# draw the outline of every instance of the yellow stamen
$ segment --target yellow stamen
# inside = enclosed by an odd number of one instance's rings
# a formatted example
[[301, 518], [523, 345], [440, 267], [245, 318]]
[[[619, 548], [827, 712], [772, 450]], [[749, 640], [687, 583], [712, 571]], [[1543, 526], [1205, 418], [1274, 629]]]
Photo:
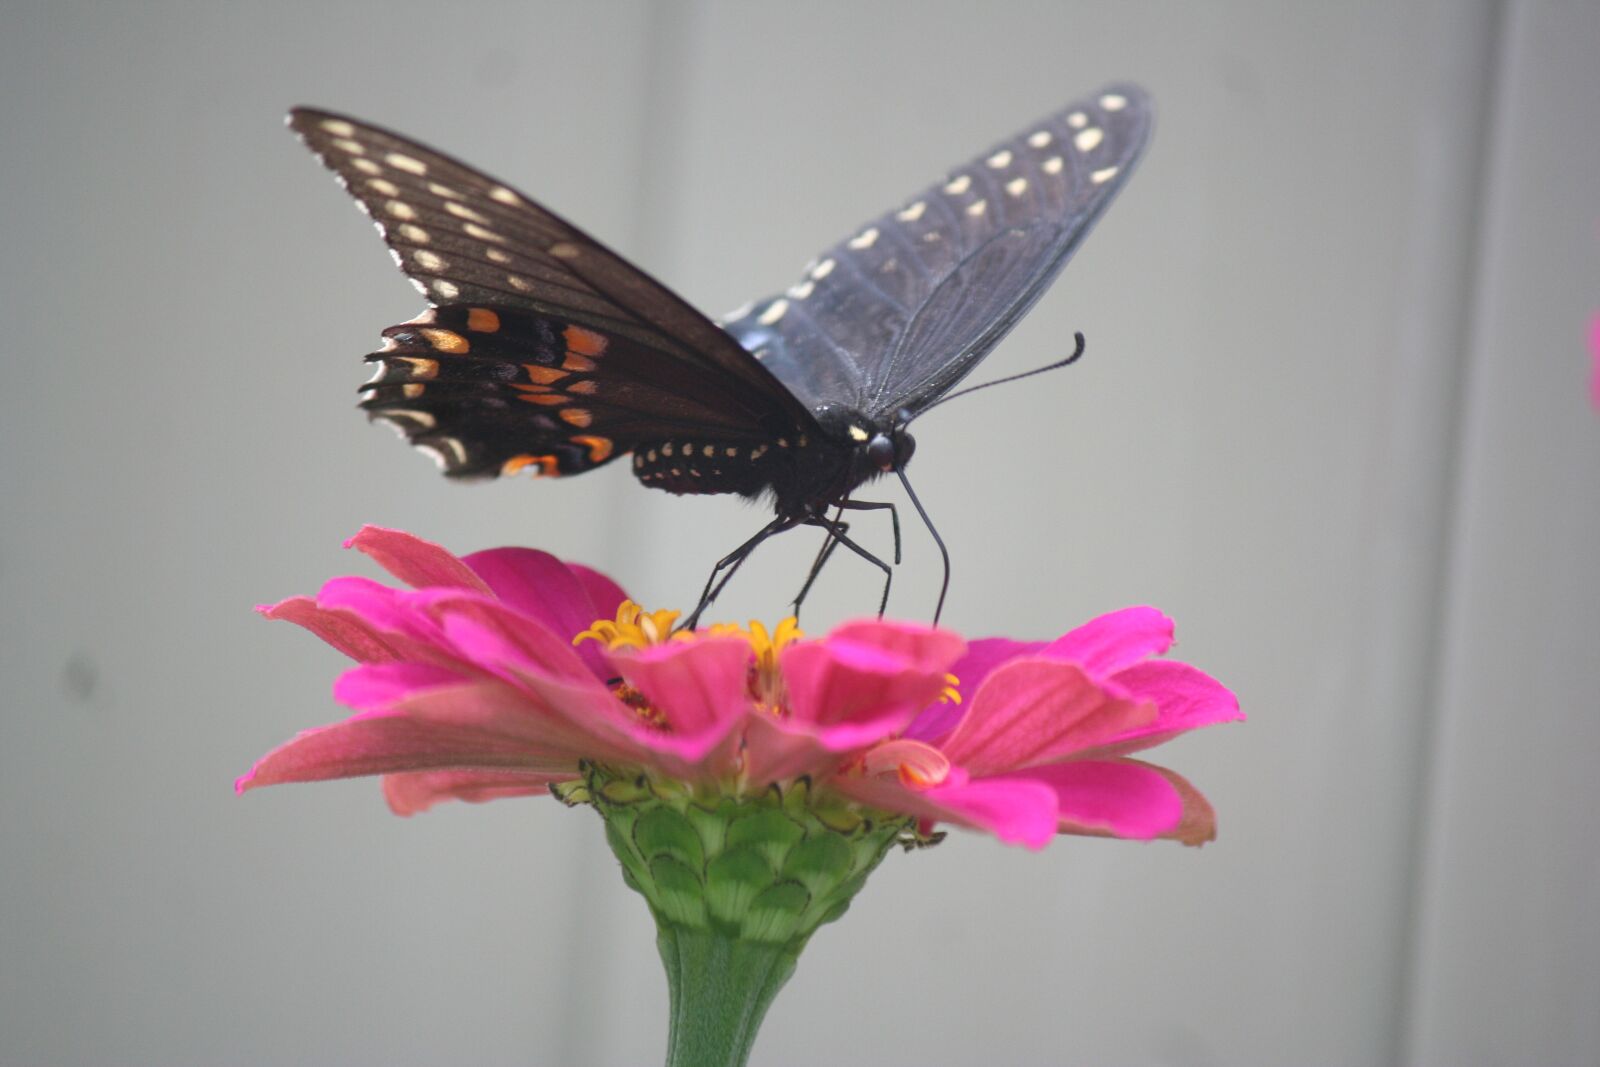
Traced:
[[663, 609], [648, 613], [632, 600], [624, 600], [618, 607], [615, 620], [599, 619], [589, 628], [574, 637], [573, 644], [577, 645], [587, 640], [600, 641], [610, 652], [625, 648], [642, 649], [672, 640], [689, 640], [691, 635], [684, 633], [674, 634], [672, 628], [680, 612]]
[[946, 673], [944, 677], [948, 683], [941, 693], [940, 703], [950, 703], [958, 705], [962, 704], [962, 697], [959, 688], [959, 677], [952, 673]]

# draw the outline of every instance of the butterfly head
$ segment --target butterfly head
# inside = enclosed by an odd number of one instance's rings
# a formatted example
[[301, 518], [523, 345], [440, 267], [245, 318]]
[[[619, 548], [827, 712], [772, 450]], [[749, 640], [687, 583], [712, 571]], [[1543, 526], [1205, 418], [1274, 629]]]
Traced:
[[907, 414], [903, 412], [894, 420], [872, 420], [855, 411], [825, 407], [815, 412], [826, 433], [835, 441], [848, 442], [853, 454], [853, 465], [864, 479], [901, 469], [908, 463], [915, 451], [915, 440], [906, 428]]

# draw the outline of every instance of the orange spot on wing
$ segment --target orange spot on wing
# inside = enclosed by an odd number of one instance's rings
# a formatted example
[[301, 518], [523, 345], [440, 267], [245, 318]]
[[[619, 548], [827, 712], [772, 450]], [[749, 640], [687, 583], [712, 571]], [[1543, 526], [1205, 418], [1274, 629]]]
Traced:
[[582, 380], [573, 383], [567, 388], [570, 393], [585, 395], [590, 395], [594, 393], [598, 387], [598, 383], [593, 380]]
[[[530, 403], [547, 406], [559, 406], [568, 402], [568, 398], [563, 394], [548, 392], [527, 392], [519, 398]], [[519, 386], [520, 389], [529, 390], [542, 387]]]
[[470, 349], [470, 344], [467, 339], [450, 330], [426, 328], [420, 331], [429, 342], [435, 350], [451, 354], [466, 354]]
[[564, 337], [570, 351], [583, 356], [598, 356], [604, 353], [609, 340], [603, 335], [573, 324], [564, 331]]
[[589, 448], [589, 458], [591, 462], [598, 463], [610, 457], [614, 450], [614, 443], [608, 438], [586, 435], [575, 435], [570, 439], [575, 443]]
[[586, 372], [594, 370], [598, 364], [592, 359], [569, 351], [562, 365], [565, 370], [577, 372]]
[[530, 382], [542, 385], [550, 385], [568, 376], [568, 372], [553, 368], [540, 366], [536, 364], [523, 364], [526, 374]]
[[469, 330], [482, 333], [496, 333], [500, 327], [500, 320], [498, 314], [492, 310], [483, 308], [472, 308], [468, 310], [467, 325]]
[[439, 364], [437, 360], [423, 357], [393, 357], [410, 366], [409, 376], [416, 379], [432, 379], [437, 376], [439, 369]]
[[559, 417], [571, 424], [580, 428], [588, 427], [592, 421], [592, 415], [588, 410], [580, 408], [569, 408], [559, 413]]
[[505, 461], [501, 469], [502, 476], [512, 476], [531, 466], [536, 466], [540, 469], [533, 473], [540, 476], [559, 476], [560, 472], [557, 458], [552, 455], [543, 455], [521, 454]]

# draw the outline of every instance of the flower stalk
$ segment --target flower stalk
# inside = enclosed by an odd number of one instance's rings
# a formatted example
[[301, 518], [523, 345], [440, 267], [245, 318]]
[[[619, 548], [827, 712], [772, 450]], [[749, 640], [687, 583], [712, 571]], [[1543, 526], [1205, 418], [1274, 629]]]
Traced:
[[644, 897], [657, 924], [657, 942], [669, 985], [671, 1013], [667, 1067], [739, 1067], [747, 1062], [758, 1028], [773, 998], [793, 973], [803, 948], [819, 926], [839, 918], [893, 845], [920, 843], [912, 819], [868, 812], [813, 790], [807, 779], [747, 796], [586, 764], [583, 781], [555, 791], [565, 803], [591, 803], [603, 817], [608, 843], [621, 863], [625, 882]]

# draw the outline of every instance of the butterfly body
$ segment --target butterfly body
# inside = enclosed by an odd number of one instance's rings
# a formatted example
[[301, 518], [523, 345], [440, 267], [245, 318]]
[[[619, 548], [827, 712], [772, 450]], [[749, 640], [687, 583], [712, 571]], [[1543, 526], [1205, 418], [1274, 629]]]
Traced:
[[388, 328], [360, 403], [372, 418], [389, 422], [452, 477], [571, 476], [628, 455], [641, 484], [679, 494], [729, 493], [770, 500], [776, 517], [720, 566], [735, 567], [764, 536], [807, 523], [888, 571], [887, 565], [849, 540], [829, 508], [879, 506], [853, 501], [857, 488], [888, 472], [903, 476], [915, 446], [906, 426], [947, 396], [1041, 296], [1130, 173], [1149, 135], [1149, 102], [1136, 86], [1110, 86], [1032, 125], [859, 229], [812, 261], [795, 284], [716, 323], [595, 239], [498, 180], [415, 141], [349, 117], [307, 108], [293, 109], [288, 123], [370, 216], [400, 268], [433, 306], [412, 321]]

